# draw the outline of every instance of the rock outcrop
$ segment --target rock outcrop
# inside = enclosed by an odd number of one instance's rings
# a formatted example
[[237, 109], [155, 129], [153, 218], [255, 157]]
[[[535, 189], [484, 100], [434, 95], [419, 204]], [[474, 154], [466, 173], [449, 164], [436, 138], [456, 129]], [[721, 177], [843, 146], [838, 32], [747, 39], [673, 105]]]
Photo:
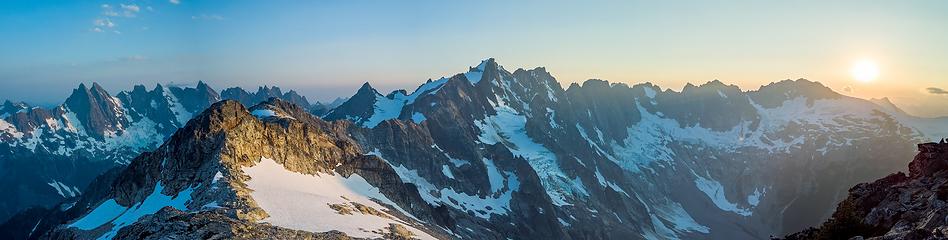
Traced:
[[152, 215], [146, 216], [139, 221], [119, 231], [115, 238], [120, 239], [256, 239], [272, 239], [343, 240], [352, 239], [343, 233], [336, 231], [321, 233], [315, 233], [272, 226], [268, 224], [237, 220], [220, 211], [211, 211], [187, 213], [170, 207], [167, 207]]
[[915, 158], [909, 165], [909, 175], [899, 172], [869, 183], [858, 184], [849, 191], [849, 196], [840, 203], [830, 219], [818, 227], [789, 235], [785, 239], [896, 239], [905, 240], [944, 239], [948, 238], [948, 144], [943, 142], [918, 144], [918, 153]]

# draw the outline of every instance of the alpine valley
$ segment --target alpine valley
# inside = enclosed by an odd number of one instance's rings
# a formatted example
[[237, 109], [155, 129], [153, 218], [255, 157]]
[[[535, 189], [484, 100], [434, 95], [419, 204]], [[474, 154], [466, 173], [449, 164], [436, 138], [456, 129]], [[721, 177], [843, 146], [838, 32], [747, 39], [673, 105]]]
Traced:
[[839, 94], [817, 82], [801, 79], [776, 82], [748, 91], [716, 80], [697, 86], [688, 84], [679, 92], [644, 83], [632, 86], [593, 79], [563, 87], [545, 68], [507, 70], [490, 58], [458, 75], [427, 81], [413, 91], [397, 90], [384, 95], [366, 83], [353, 96], [330, 103], [312, 103], [294, 91], [262, 86], [255, 94], [236, 87], [217, 92], [202, 82], [193, 87], [159, 86], [149, 90], [142, 86], [110, 96], [99, 84], [78, 86], [62, 105], [50, 109], [9, 102], [0, 105], [0, 190], [8, 195], [0, 200], [0, 233], [4, 239], [344, 239], [352, 238], [427, 239], [765, 239], [815, 227], [830, 217], [851, 186], [904, 170], [921, 143], [948, 136], [948, 118], [924, 118], [908, 115], [886, 99], [860, 99]]

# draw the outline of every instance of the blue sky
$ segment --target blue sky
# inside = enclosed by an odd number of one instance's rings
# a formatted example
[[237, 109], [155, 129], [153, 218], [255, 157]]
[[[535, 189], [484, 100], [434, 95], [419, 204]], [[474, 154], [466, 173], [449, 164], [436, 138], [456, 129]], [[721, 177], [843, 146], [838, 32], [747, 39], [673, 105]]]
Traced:
[[[190, 85], [201, 79], [216, 87], [274, 85], [297, 90], [314, 99], [327, 99], [351, 94], [365, 81], [384, 91], [400, 88], [412, 89], [427, 79], [455, 74], [491, 56], [509, 69], [544, 66], [565, 84], [596, 78], [625, 83], [653, 82], [667, 88], [679, 89], [686, 83], [700, 84], [716, 78], [751, 90], [775, 80], [805, 78], [820, 81], [833, 88], [858, 97], [889, 97], [911, 112], [924, 115], [948, 115], [948, 96], [926, 93], [928, 87], [948, 88], [948, 31], [942, 30], [948, 22], [948, 1], [795, 1], [791, 2], [721, 1], [680, 2], [636, 1], [594, 2], [552, 1], [307, 1], [191, 0], [57, 1], [7, 0], [0, 5], [0, 98], [56, 105], [80, 82], [98, 82], [114, 93], [137, 84], [173, 83]], [[881, 75], [875, 82], [855, 82], [848, 72], [852, 62], [867, 58], [879, 63]]]

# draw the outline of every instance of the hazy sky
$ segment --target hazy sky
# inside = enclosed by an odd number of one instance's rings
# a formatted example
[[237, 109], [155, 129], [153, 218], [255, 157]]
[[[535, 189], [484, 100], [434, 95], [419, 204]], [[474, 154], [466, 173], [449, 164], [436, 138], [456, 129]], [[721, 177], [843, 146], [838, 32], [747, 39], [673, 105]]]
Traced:
[[[633, 84], [648, 81], [679, 91], [686, 82], [698, 84], [717, 79], [751, 90], [775, 80], [804, 78], [819, 81], [845, 94], [861, 97], [888, 97], [911, 113], [928, 116], [948, 115], [948, 91], [925, 90], [929, 88], [948, 89], [948, 1], [689, 1], [605, 2], [573, 1], [351, 1], [135, 0], [113, 1], [64, 1], [6, 0], [0, 3], [0, 99], [24, 100], [35, 104], [59, 104], [78, 83], [98, 82], [114, 93], [137, 84], [173, 83], [190, 84], [202, 79], [214, 87], [274, 85], [296, 90], [316, 100], [350, 95], [366, 80], [384, 92], [401, 87], [410, 90], [427, 79], [453, 75], [491, 56], [508, 69], [545, 66], [565, 85], [593, 78]], [[862, 58], [877, 62], [881, 76], [870, 82], [855, 81], [849, 72], [852, 64]]]

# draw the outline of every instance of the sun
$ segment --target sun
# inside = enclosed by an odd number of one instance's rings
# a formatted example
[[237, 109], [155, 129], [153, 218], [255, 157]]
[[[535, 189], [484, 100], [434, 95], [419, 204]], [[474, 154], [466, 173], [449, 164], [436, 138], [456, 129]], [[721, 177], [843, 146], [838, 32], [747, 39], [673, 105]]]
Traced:
[[879, 68], [877, 64], [873, 61], [868, 59], [864, 59], [858, 61], [854, 63], [851, 69], [851, 73], [854, 79], [863, 82], [869, 82], [875, 80], [879, 75]]

